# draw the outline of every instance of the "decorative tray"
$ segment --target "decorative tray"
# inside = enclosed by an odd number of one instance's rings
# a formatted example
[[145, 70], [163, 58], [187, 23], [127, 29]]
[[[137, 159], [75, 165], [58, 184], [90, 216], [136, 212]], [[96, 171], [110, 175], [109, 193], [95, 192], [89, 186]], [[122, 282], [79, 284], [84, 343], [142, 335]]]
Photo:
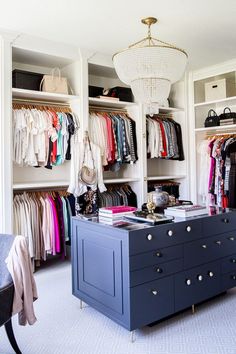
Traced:
[[174, 218], [171, 216], [165, 216], [162, 214], [155, 213], [153, 214], [149, 214], [145, 212], [141, 212], [139, 211], [132, 214], [128, 215], [125, 216], [125, 218], [133, 221], [140, 222], [148, 223], [154, 225], [172, 222]]

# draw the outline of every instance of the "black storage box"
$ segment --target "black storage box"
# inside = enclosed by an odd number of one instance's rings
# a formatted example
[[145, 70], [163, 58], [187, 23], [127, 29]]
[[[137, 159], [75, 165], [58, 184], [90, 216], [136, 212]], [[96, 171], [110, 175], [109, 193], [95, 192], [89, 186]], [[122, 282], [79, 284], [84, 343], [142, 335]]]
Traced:
[[103, 94], [103, 89], [102, 87], [90, 86], [89, 84], [89, 97], [93, 97], [102, 96]]
[[15, 88], [26, 89], [30, 90], [34, 90], [38, 91], [40, 90], [40, 86], [41, 80], [42, 80], [44, 75], [42, 74], [31, 72], [15, 69], [12, 73], [12, 87]]
[[117, 97], [121, 100], [119, 101], [133, 102], [133, 96], [132, 92], [130, 88], [122, 87], [116, 86], [118, 87], [111, 88], [109, 91], [109, 96], [113, 97]]

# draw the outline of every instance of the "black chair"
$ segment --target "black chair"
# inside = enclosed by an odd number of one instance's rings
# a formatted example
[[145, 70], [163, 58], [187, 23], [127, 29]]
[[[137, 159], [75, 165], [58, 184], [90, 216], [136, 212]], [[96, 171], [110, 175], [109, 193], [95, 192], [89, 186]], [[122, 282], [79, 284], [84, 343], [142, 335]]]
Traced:
[[22, 354], [17, 344], [13, 331], [11, 318], [12, 316], [12, 308], [14, 292], [14, 287], [11, 276], [7, 268], [5, 261], [9, 253], [11, 247], [14, 240], [14, 236], [10, 235], [6, 235], [0, 234], [0, 326], [4, 325], [10, 343], [16, 354]]

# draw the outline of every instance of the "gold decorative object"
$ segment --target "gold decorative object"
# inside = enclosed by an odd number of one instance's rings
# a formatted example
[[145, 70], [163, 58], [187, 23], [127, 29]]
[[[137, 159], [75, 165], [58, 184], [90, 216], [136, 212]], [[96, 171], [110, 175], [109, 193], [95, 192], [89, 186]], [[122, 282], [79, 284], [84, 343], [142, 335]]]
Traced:
[[156, 207], [156, 205], [153, 201], [151, 196], [148, 196], [148, 201], [146, 205], [148, 210], [149, 215], [150, 214], [154, 214], [154, 211]]

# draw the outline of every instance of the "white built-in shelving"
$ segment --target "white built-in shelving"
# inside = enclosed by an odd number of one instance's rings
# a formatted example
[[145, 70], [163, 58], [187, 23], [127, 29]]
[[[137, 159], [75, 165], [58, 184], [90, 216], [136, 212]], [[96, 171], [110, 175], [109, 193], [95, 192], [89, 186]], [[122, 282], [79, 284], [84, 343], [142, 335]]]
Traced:
[[[89, 129], [89, 107], [98, 107], [117, 110], [125, 110], [136, 123], [136, 133], [138, 149], [138, 161], [134, 164], [121, 164], [119, 171], [104, 171], [103, 180], [106, 185], [129, 183], [137, 196], [139, 208], [146, 201], [149, 181], [154, 180], [181, 179], [182, 191], [181, 197], [188, 198], [187, 174], [187, 120], [185, 108], [186, 104], [186, 79], [172, 86], [170, 98], [172, 103], [172, 107], [159, 107], [159, 113], [170, 113], [176, 121], [180, 123], [182, 127], [184, 146], [186, 161], [169, 161], [159, 160], [147, 161], [145, 107], [135, 102], [113, 101], [106, 99], [88, 97], [88, 85], [106, 88], [125, 86], [118, 78], [113, 66], [111, 57], [88, 50], [79, 51], [79, 48], [19, 34], [11, 43], [6, 39], [6, 48], [1, 53], [1, 61], [5, 66], [1, 66], [1, 81], [4, 103], [1, 115], [1, 123], [2, 131], [1, 146], [4, 146], [4, 161], [1, 165], [1, 184], [3, 192], [0, 197], [1, 215], [2, 221], [0, 231], [10, 233], [12, 229], [12, 208], [13, 192], [61, 187], [66, 188], [69, 184], [71, 162], [66, 160], [61, 166], [53, 166], [52, 170], [44, 168], [22, 167], [12, 163], [12, 149], [5, 148], [12, 139], [12, 131], [11, 116], [12, 102], [33, 103], [68, 105], [78, 117], [80, 122], [80, 132], [82, 137], [84, 131]], [[54, 67], [60, 67], [62, 76], [67, 78], [75, 94], [69, 95], [28, 90], [10, 87], [13, 69], [22, 70], [44, 74], [50, 74]]]
[[230, 103], [232, 100], [232, 102], [236, 102], [236, 96], [231, 96], [233, 97], [229, 97], [216, 100], [211, 101], [207, 101], [199, 103], [194, 104], [194, 107], [200, 107], [204, 106], [215, 105], [223, 103]]
[[66, 187], [70, 184], [69, 183], [68, 181], [56, 181], [54, 182], [50, 181], [46, 181], [44, 182], [40, 182], [22, 183], [14, 183], [13, 186], [13, 190], [24, 190], [35, 189], [39, 189], [55, 187]]
[[[69, 106], [79, 119], [79, 122], [81, 116], [80, 112], [81, 100], [78, 83], [80, 78], [73, 74], [74, 71], [79, 69], [79, 62], [71, 58], [65, 58], [63, 53], [59, 53], [58, 49], [47, 46], [43, 49], [40, 43], [37, 51], [29, 50], [27, 43], [17, 49], [17, 43], [14, 43], [12, 54], [12, 69], [16, 69], [45, 74], [50, 74], [53, 67], [60, 67], [62, 75], [68, 78], [69, 84], [73, 89], [74, 94], [67, 94], [47, 92], [16, 88], [11, 89], [11, 100], [20, 104], [30, 104], [51, 106]], [[59, 189], [57, 188], [67, 189], [70, 178], [70, 161], [66, 161], [58, 166], [53, 166], [52, 169], [28, 167], [23, 167], [13, 164], [12, 169], [12, 194], [24, 191]], [[70, 55], [70, 50], [63, 52]]]
[[[236, 124], [208, 127], [204, 127], [204, 124], [210, 109], [214, 110], [218, 116], [224, 111], [224, 108], [229, 107], [233, 113], [236, 111], [236, 60], [232, 60], [227, 62], [221, 63], [211, 67], [207, 67], [199, 70], [193, 71], [189, 73], [189, 100], [190, 114], [189, 118], [190, 124], [190, 139], [193, 143], [190, 150], [190, 168], [192, 172], [190, 176], [191, 196], [192, 201], [199, 203], [204, 203], [207, 197], [199, 194], [199, 178], [201, 170], [201, 163], [197, 148], [204, 138], [205, 139], [211, 135], [217, 135], [219, 136], [225, 134], [236, 133]], [[214, 100], [208, 101], [206, 99], [206, 84], [215, 81], [224, 79], [225, 85], [225, 89], [221, 97]]]
[[69, 103], [73, 100], [79, 100], [79, 96], [55, 93], [46, 92], [30, 90], [16, 88], [12, 88], [12, 95], [13, 99], [32, 100], [42, 101], [46, 101], [54, 103]]
[[186, 178], [186, 175], [165, 175], [161, 176], [151, 176], [147, 177], [147, 180], [150, 181], [167, 180], [180, 179], [182, 179]]
[[168, 114], [169, 113], [184, 112], [184, 108], [167, 107], [166, 107], [159, 107], [159, 111], [160, 113], [164, 113]]
[[236, 130], [236, 124], [232, 124], [230, 125], [216, 126], [210, 127], [196, 128], [195, 130], [196, 134], [198, 132], [220, 132]]
[[137, 182], [141, 179], [137, 178], [128, 178], [125, 177], [121, 178], [116, 178], [104, 179], [104, 184], [118, 184], [134, 182]]
[[129, 102], [112, 100], [100, 98], [91, 98], [90, 96], [89, 100], [89, 104], [92, 108], [92, 106], [96, 106], [110, 108], [120, 108], [120, 109], [134, 106], [136, 104], [133, 102]]
[[[107, 98], [97, 98], [89, 97], [89, 104], [92, 108], [92, 106], [97, 106], [111, 108], [126, 108], [131, 107], [137, 105], [137, 103], [135, 102], [118, 101]], [[159, 112], [162, 113], [170, 113], [181, 112], [185, 110], [183, 108], [165, 107], [159, 107]]]

